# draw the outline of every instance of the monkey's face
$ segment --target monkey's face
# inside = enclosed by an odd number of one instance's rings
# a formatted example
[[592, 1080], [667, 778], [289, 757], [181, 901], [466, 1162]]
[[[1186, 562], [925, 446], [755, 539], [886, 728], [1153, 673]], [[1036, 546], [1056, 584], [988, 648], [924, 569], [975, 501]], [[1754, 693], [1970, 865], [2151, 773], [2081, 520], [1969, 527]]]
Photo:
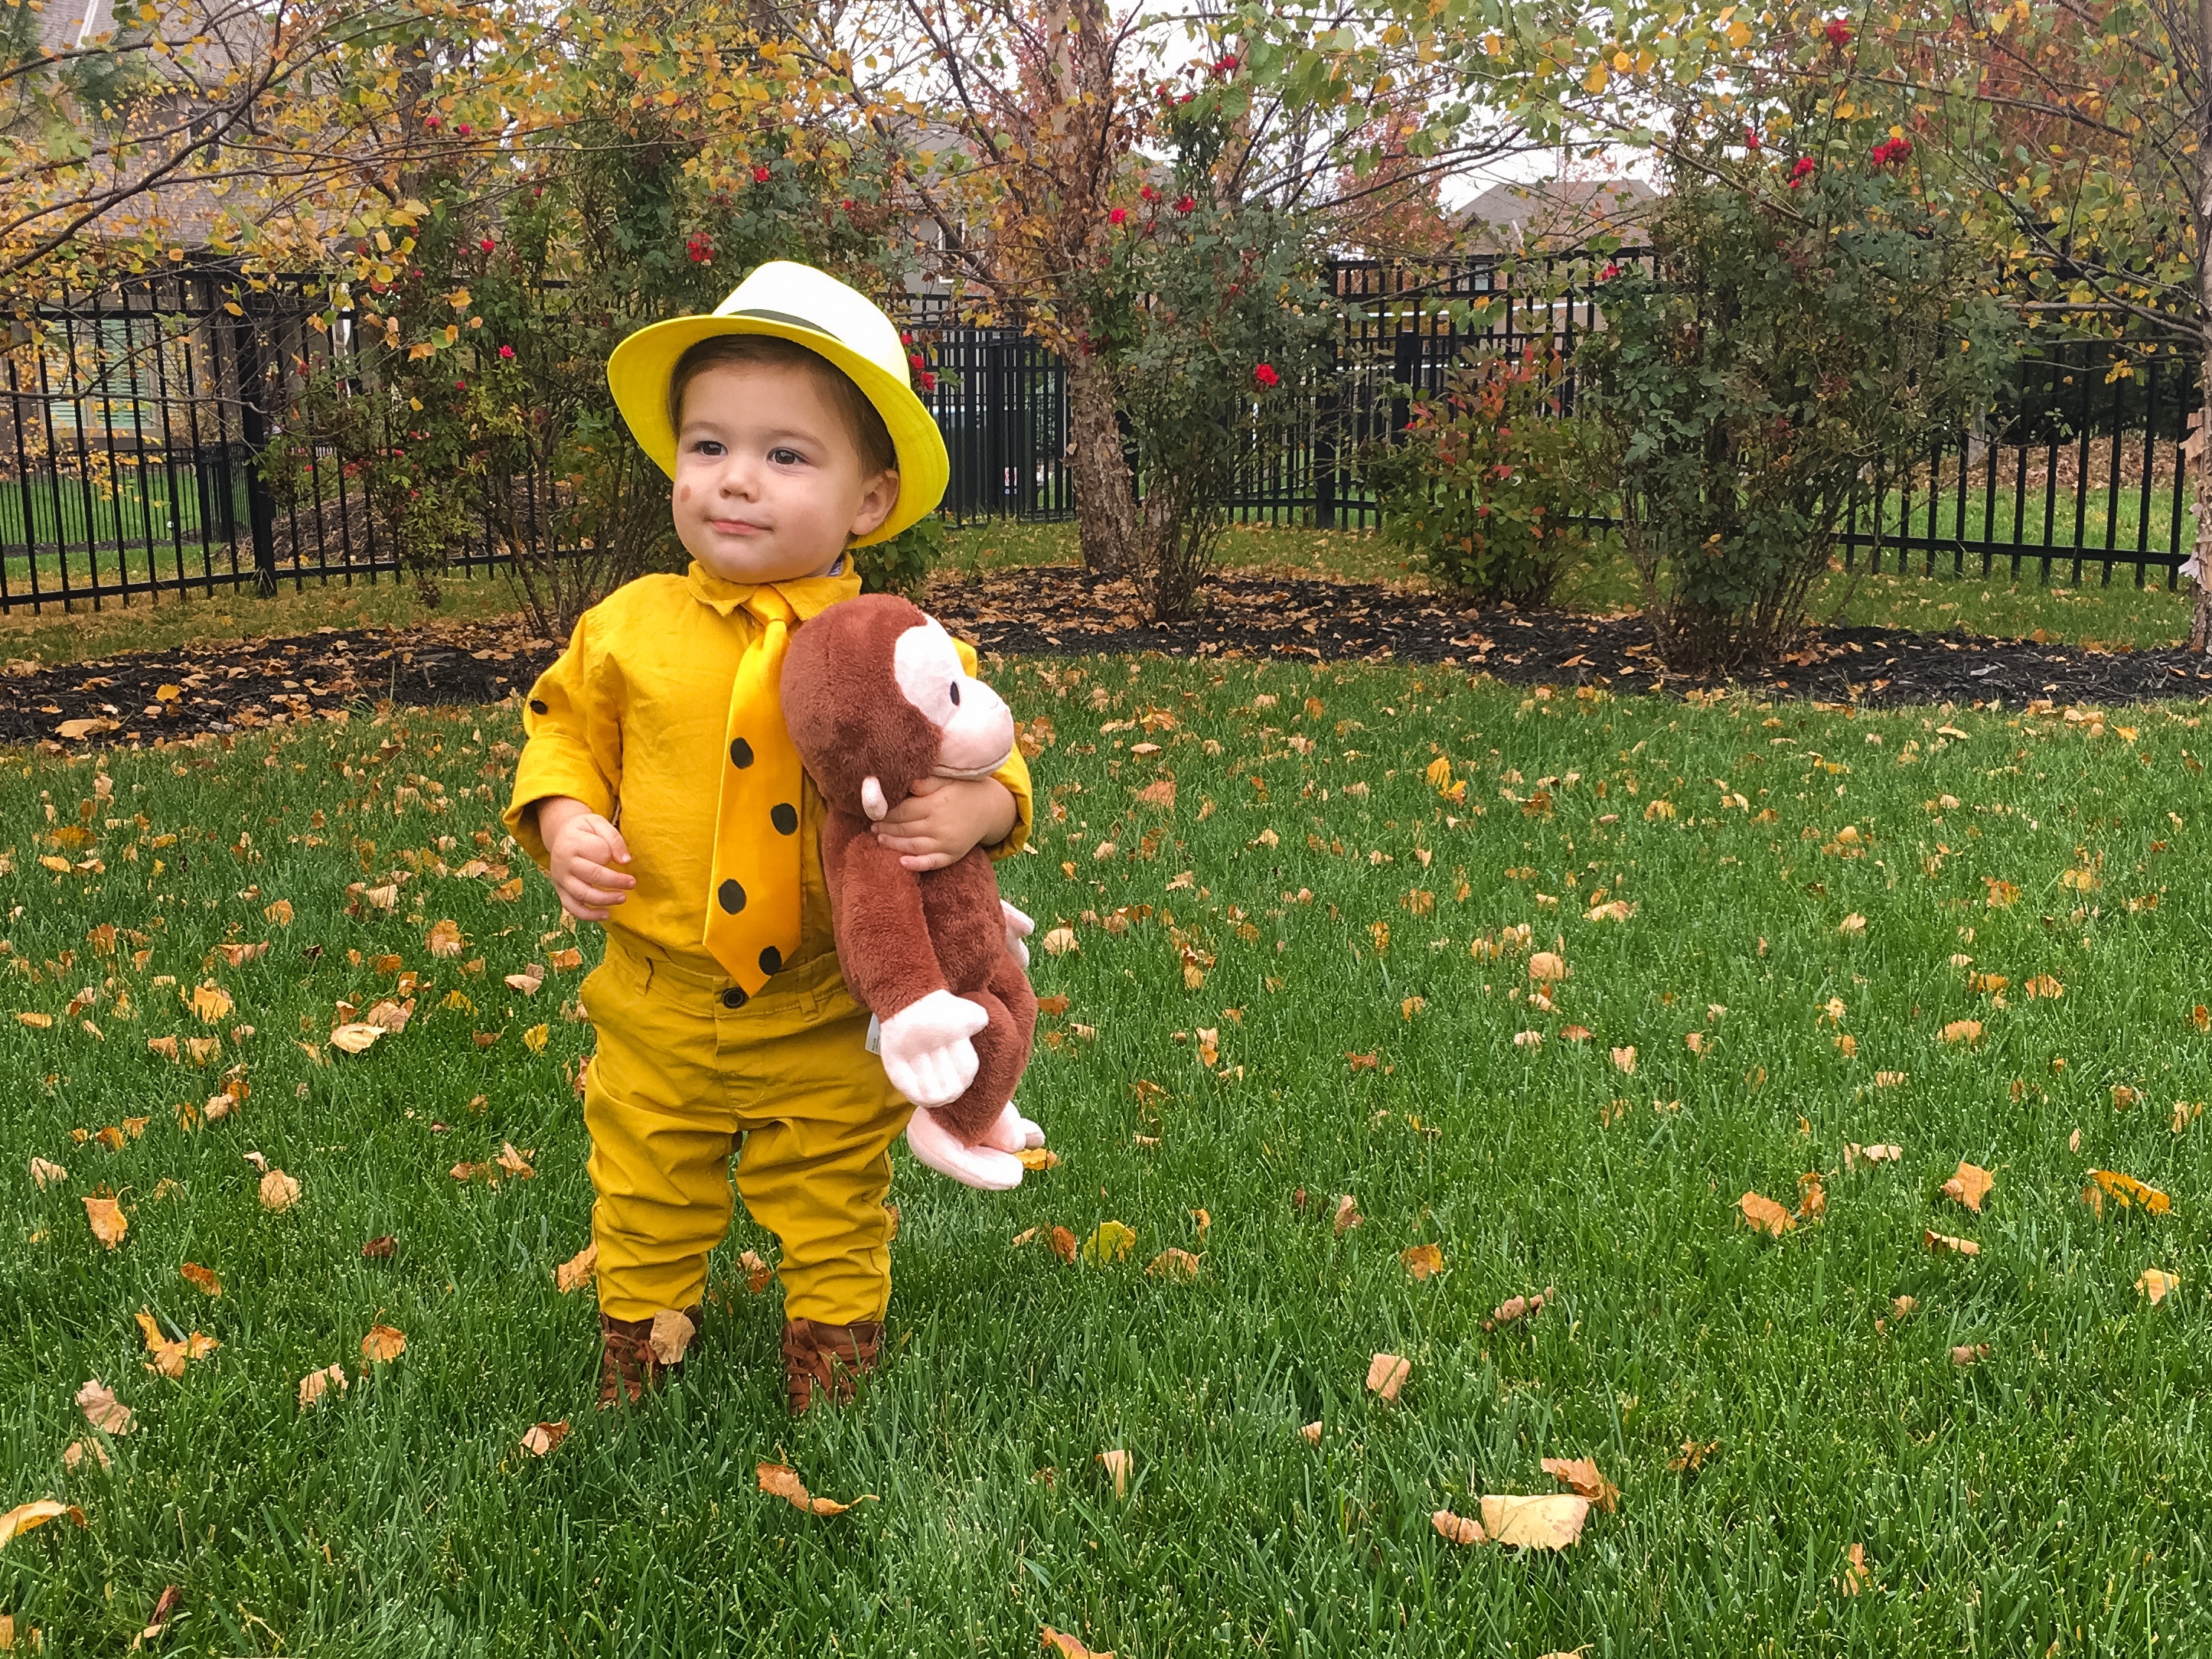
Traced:
[[988, 685], [965, 672], [951, 638], [934, 618], [927, 618], [900, 635], [894, 649], [894, 677], [904, 699], [938, 727], [941, 735], [933, 775], [968, 780], [988, 776], [1008, 761], [1014, 744], [1014, 723], [1007, 705]]

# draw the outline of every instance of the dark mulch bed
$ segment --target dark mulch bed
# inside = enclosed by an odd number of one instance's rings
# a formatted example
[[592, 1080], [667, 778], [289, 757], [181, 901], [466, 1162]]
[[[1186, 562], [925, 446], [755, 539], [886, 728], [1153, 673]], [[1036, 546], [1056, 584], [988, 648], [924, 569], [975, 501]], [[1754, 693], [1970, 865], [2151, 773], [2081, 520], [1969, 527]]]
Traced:
[[124, 745], [347, 714], [383, 701], [410, 705], [495, 702], [526, 686], [558, 653], [555, 645], [514, 629], [472, 624], [428, 623], [408, 629], [325, 629], [309, 635], [137, 653], [49, 668], [12, 663], [0, 684], [0, 743], [67, 738]]
[[[1498, 605], [1470, 608], [1419, 590], [1291, 577], [1231, 574], [1216, 583], [1206, 612], [1187, 623], [1145, 623], [1128, 584], [1095, 582], [1073, 568], [1052, 567], [939, 580], [928, 595], [928, 607], [955, 631], [997, 653], [1024, 655], [1146, 652], [1225, 660], [1386, 659], [1448, 665], [1516, 683], [1599, 685], [1618, 691], [1705, 689], [1711, 682], [1665, 674], [1655, 659], [1649, 628], [1638, 615], [1606, 617]], [[429, 623], [405, 630], [354, 629], [131, 655], [52, 668], [13, 665], [0, 683], [0, 742], [71, 740], [137, 744], [335, 715], [386, 701], [404, 706], [494, 702], [526, 689], [556, 647], [520, 629]], [[2176, 648], [2124, 653], [1949, 634], [1850, 628], [1828, 629], [1773, 673], [1737, 681], [1748, 690], [1840, 703], [2104, 703], [2212, 696], [2212, 671]]]

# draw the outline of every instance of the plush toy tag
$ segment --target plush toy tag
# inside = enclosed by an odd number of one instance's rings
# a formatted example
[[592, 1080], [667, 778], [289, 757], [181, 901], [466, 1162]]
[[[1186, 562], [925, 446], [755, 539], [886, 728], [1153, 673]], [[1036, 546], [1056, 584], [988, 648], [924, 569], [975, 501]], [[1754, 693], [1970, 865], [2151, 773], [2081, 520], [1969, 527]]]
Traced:
[[881, 1024], [879, 1018], [872, 1013], [864, 1043], [865, 1052], [875, 1054], [881, 1054]]

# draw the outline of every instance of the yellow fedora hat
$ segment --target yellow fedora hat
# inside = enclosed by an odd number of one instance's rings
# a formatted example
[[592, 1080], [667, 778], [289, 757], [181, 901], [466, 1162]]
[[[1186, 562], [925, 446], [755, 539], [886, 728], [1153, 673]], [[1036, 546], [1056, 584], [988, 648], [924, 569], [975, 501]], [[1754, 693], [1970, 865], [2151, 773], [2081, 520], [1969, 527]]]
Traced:
[[623, 339], [611, 356], [606, 374], [615, 402], [638, 444], [665, 473], [675, 474], [676, 440], [667, 410], [668, 386], [677, 362], [693, 343], [720, 335], [759, 334], [790, 340], [818, 354], [849, 376], [882, 416], [896, 453], [901, 487], [899, 499], [883, 525], [853, 544], [860, 547], [889, 539], [926, 516], [940, 502], [949, 478], [949, 459], [941, 432], [910, 384], [907, 350], [890, 317], [859, 291], [812, 267], [779, 259], [752, 270], [712, 313], [673, 319], [644, 327]]

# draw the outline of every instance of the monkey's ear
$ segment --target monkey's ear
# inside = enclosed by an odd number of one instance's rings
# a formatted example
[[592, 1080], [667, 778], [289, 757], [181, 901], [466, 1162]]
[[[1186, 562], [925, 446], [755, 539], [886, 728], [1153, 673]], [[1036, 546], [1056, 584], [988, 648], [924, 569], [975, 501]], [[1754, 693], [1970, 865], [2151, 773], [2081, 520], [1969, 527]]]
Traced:
[[860, 794], [864, 811], [872, 822], [879, 821], [887, 816], [890, 807], [878, 779], [873, 775], [868, 775], [862, 782]]

